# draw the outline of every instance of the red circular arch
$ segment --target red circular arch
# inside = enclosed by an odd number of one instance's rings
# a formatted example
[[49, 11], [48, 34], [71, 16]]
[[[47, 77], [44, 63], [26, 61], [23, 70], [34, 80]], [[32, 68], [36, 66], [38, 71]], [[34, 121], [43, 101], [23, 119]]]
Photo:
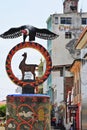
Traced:
[[[51, 58], [47, 50], [41, 45], [37, 43], [33, 42], [27, 42], [23, 43], [23, 42], [16, 45], [16, 46], [11, 49], [7, 57], [6, 62], [6, 70], [8, 75], [13, 82], [18, 85], [22, 87], [27, 86], [25, 85], [29, 85], [33, 87], [37, 86], [41, 84], [47, 79], [51, 72], [52, 67], [52, 63]], [[34, 80], [36, 81], [30, 82], [25, 82], [21, 80], [18, 79], [14, 74], [11, 67], [11, 62], [12, 58], [16, 52], [20, 50], [20, 49], [24, 49], [22, 48], [32, 48], [38, 50], [44, 57], [46, 61], [46, 69], [44, 74], [41, 78]]]

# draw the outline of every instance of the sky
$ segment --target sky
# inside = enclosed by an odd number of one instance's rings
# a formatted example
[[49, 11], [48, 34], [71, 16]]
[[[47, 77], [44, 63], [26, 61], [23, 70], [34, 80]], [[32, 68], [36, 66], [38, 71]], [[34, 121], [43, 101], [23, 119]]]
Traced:
[[[47, 26], [46, 21], [51, 14], [58, 13], [63, 13], [63, 0], [13, 0], [15, 1], [9, 0], [0, 0], [0, 34], [1, 34], [6, 31], [12, 27], [18, 27], [22, 25], [31, 25], [40, 28], [47, 28]], [[9, 94], [14, 94], [15, 92], [15, 90], [18, 86], [13, 83], [8, 76], [6, 72], [5, 65], [6, 59], [9, 52], [12, 48], [21, 42], [22, 42], [22, 37], [20, 37], [16, 39], [4, 39], [0, 38], [0, 101], [6, 99], [6, 96]], [[79, 8], [78, 10], [79, 12], [82, 7], [83, 12], [87, 12], [87, 0], [79, 0]], [[14, 55], [14, 59], [12, 64], [14, 73], [15, 71], [16, 61], [15, 57], [17, 57], [19, 60], [19, 56], [21, 58], [22, 51], [21, 53], [15, 56]], [[46, 46], [47, 41], [39, 39], [36, 39], [35, 43], [36, 42], [42, 44], [45, 48]], [[35, 64], [37, 62], [35, 56], [34, 55], [34, 59], [33, 57]], [[23, 53], [25, 51], [27, 52], [28, 50], [23, 49]], [[39, 55], [39, 60], [41, 57], [39, 53]], [[38, 53], [37, 51], [36, 53]]]

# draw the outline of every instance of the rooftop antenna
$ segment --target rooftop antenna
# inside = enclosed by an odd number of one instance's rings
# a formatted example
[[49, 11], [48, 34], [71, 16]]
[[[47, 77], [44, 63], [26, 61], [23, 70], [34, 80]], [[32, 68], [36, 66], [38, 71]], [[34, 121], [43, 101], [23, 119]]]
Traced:
[[80, 16], [82, 16], [82, 7], [80, 10]]
[[82, 0], [80, 6], [81, 6], [80, 9], [80, 17], [82, 14], [83, 9], [82, 11], [83, 7], [84, 0]]

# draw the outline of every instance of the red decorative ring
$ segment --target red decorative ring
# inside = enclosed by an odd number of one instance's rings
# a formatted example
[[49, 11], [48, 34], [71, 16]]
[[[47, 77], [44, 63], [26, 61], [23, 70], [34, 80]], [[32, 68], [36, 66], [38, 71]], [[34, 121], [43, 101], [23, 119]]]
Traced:
[[[41, 84], [47, 79], [51, 72], [52, 67], [52, 63], [51, 58], [47, 50], [41, 45], [37, 43], [33, 42], [27, 42], [23, 43], [23, 42], [16, 45], [16, 46], [12, 48], [7, 57], [6, 62], [6, 70], [9, 77], [14, 83], [22, 87], [27, 86], [25, 85], [29, 85], [33, 87], [37, 86]], [[16, 52], [20, 50], [20, 49], [24, 49], [22, 48], [33, 48], [39, 51], [44, 57], [46, 61], [46, 69], [44, 74], [41, 78], [34, 80], [36, 81], [30, 82], [25, 82], [21, 80], [18, 79], [14, 74], [11, 67], [11, 62], [12, 58]]]

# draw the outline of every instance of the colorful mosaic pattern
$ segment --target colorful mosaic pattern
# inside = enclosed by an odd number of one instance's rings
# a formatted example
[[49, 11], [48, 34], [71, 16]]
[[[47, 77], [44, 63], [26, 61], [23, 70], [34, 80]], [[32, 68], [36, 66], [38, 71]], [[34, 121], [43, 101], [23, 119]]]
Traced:
[[[26, 42], [24, 43], [20, 43], [16, 45], [16, 46], [12, 48], [7, 57], [6, 62], [6, 70], [8, 75], [13, 82], [18, 85], [22, 87], [27, 86], [25, 85], [29, 85], [33, 87], [37, 86], [41, 84], [47, 79], [50, 74], [52, 67], [52, 63], [51, 58], [48, 52], [44, 47], [37, 43], [33, 42]], [[11, 62], [12, 58], [16, 52], [20, 50], [20, 49], [24, 49], [22, 48], [33, 48], [39, 51], [44, 57], [46, 61], [46, 69], [44, 75], [40, 78], [36, 78], [38, 79], [33, 82], [23, 82], [23, 81], [18, 79], [14, 74], [12, 71]]]
[[7, 117], [6, 130], [50, 130], [50, 105], [49, 96], [45, 95], [37, 94], [20, 94], [16, 95], [8, 95], [7, 98], [7, 111], [6, 113]]

